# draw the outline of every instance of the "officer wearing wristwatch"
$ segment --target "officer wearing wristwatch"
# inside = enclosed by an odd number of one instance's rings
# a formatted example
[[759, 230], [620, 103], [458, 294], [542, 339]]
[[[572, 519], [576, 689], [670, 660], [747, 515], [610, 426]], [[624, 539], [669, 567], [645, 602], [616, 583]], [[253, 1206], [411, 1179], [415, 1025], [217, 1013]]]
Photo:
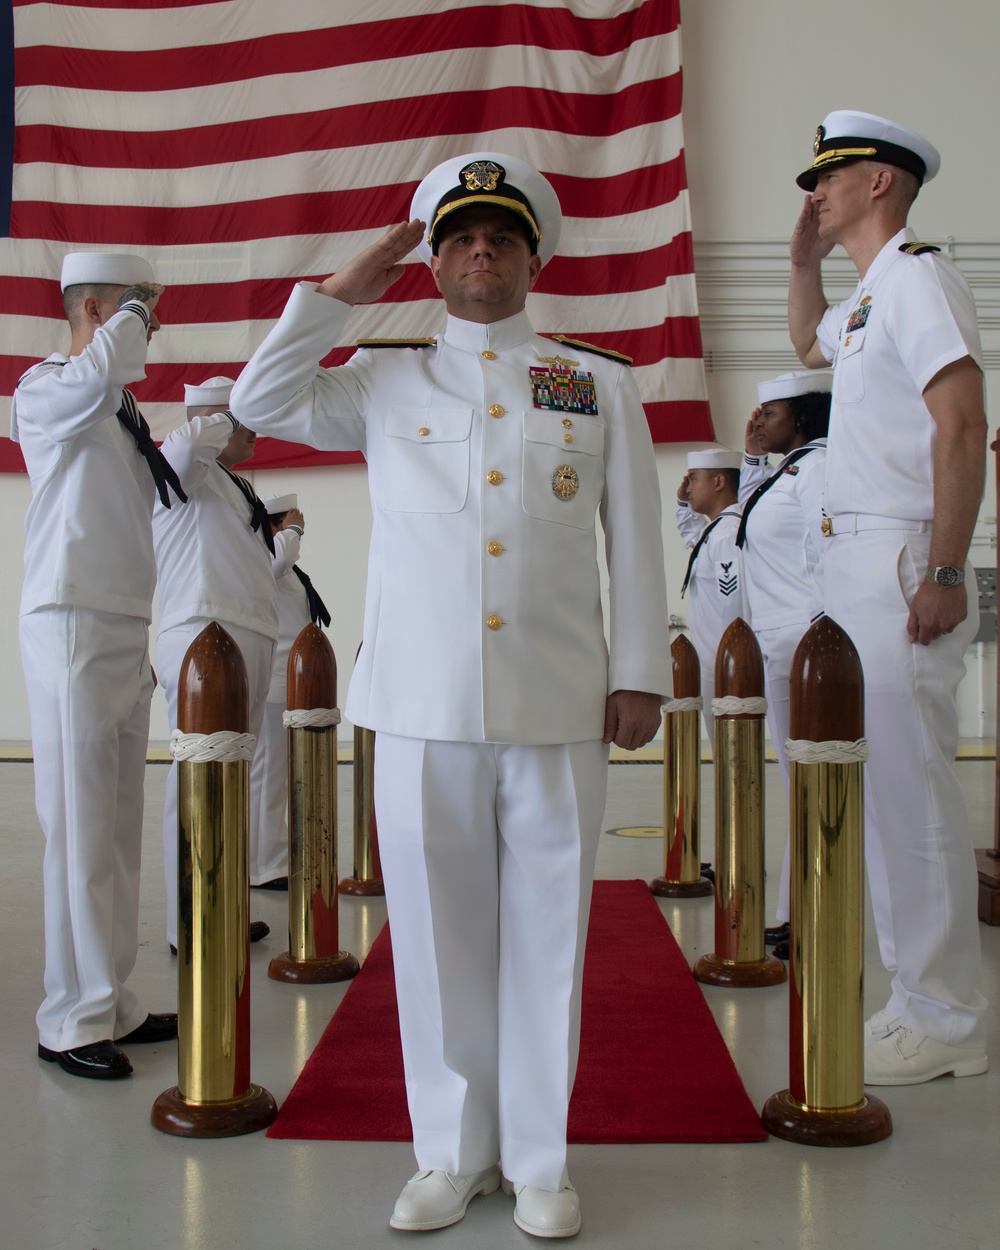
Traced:
[[927, 568], [926, 578], [945, 588], [951, 588], [965, 583], [965, 571], [952, 566], [931, 566]]

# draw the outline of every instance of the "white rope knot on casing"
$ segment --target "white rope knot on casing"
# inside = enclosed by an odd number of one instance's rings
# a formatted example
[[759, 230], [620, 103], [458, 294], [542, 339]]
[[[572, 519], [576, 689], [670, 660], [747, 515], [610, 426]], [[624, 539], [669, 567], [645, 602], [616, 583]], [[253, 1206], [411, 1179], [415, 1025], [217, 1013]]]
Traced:
[[690, 711], [700, 712], [703, 707], [703, 698], [699, 696], [673, 699], [665, 704], [663, 710], [666, 713], [676, 713]]
[[712, 699], [712, 711], [714, 716], [735, 715], [762, 716], [766, 714], [767, 706], [766, 698], [759, 696], [744, 698], [733, 696], [725, 696]]
[[866, 738], [862, 738], [855, 741], [831, 740], [816, 742], [809, 740], [786, 740], [785, 747], [787, 759], [791, 762], [806, 763], [863, 763], [869, 758], [869, 746]]
[[185, 733], [175, 729], [170, 736], [170, 751], [174, 760], [193, 763], [247, 761], [252, 760], [257, 738], [251, 734], [228, 730], [222, 730], [211, 734]]
[[283, 712], [282, 722], [284, 728], [324, 728], [338, 725], [341, 720], [341, 713], [339, 708], [318, 708], [314, 709], [288, 709]]

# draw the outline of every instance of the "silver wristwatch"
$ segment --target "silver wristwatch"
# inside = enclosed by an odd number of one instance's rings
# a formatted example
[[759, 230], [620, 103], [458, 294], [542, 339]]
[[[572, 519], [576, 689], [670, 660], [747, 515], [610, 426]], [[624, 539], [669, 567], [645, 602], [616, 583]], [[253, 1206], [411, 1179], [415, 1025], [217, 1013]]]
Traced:
[[927, 579], [935, 582], [942, 587], [949, 588], [963, 584], [965, 580], [965, 571], [952, 566], [929, 566], [926, 573]]

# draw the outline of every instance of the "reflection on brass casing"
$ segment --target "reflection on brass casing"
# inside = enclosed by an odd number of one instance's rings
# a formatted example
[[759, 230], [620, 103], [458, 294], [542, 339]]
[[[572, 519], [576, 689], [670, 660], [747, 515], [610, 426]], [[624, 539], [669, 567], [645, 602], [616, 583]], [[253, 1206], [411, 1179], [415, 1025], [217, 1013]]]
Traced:
[[336, 775], [336, 726], [317, 728], [295, 728], [289, 731], [289, 955], [299, 961], [330, 957], [339, 953], [337, 883], [337, 837], [338, 815]]
[[663, 875], [650, 883], [651, 892], [660, 897], [703, 897], [712, 893], [711, 881], [701, 875], [699, 838], [700, 832], [700, 713], [696, 710], [667, 712], [664, 717], [664, 870]]
[[756, 962], [764, 959], [764, 889], [763, 864], [764, 815], [763, 790], [764, 727], [762, 719], [736, 719], [719, 717], [715, 723], [715, 804], [716, 810], [715, 957], [730, 962]]
[[357, 725], [354, 730], [353, 803], [353, 848], [354, 860], [353, 875], [342, 880], [339, 886], [340, 893], [367, 896], [385, 895], [378, 845], [374, 798], [375, 731]]
[[178, 1092], [186, 1104], [224, 1102], [243, 1095], [250, 1088], [248, 885], [249, 761], [194, 763], [178, 763], [179, 875], [178, 984]]
[[791, 914], [796, 918], [792, 938], [789, 1016], [790, 1096], [809, 1109], [834, 1110], [860, 1107], [864, 1103], [863, 1020], [863, 765], [791, 762]]

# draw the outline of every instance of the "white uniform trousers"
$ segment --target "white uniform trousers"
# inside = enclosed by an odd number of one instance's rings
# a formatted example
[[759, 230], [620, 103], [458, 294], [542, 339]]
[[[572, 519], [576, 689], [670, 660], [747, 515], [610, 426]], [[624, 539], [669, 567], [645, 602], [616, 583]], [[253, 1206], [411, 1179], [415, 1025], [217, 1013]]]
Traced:
[[[790, 770], [784, 744], [789, 735], [790, 709], [790, 672], [796, 648], [809, 625], [798, 623], [754, 632], [761, 650], [765, 671], [765, 695], [767, 702], [767, 724], [776, 755], [786, 799], [790, 799]], [[776, 919], [779, 924], [789, 921], [790, 864], [790, 838], [786, 838], [776, 909]]]
[[556, 1192], [566, 1181], [566, 1124], [578, 1054], [582, 968], [595, 861], [606, 797], [608, 748], [599, 742], [538, 746], [461, 743], [401, 738], [379, 733], [376, 738], [375, 797], [381, 857], [391, 929], [408, 1101], [418, 1167], [460, 1174], [486, 1169], [500, 1160], [509, 1180]]
[[46, 839], [43, 868], [46, 997], [36, 1016], [40, 1043], [47, 1048], [60, 1051], [126, 1035], [145, 1020], [146, 1012], [125, 982], [135, 966], [138, 944], [138, 915], [145, 764], [153, 680], [148, 651], [148, 627], [141, 618], [66, 607], [52, 607], [20, 618], [19, 635], [30, 708], [37, 814]]
[[870, 753], [865, 776], [866, 859], [881, 956], [887, 969], [895, 973], [888, 1009], [908, 1026], [942, 1043], [969, 1047], [985, 1045], [985, 1001], [977, 989], [980, 971], [976, 868], [964, 799], [953, 765], [958, 741], [956, 691], [964, 672], [964, 652], [979, 628], [974, 574], [968, 566], [969, 616], [956, 630], [927, 647], [909, 642], [905, 630], [909, 604], [928, 567], [930, 535], [896, 530], [869, 530], [832, 538], [826, 562], [827, 613], [848, 632], [859, 653], [865, 675], [865, 725]]
[[257, 886], [288, 874], [288, 838], [287, 815], [288, 783], [288, 732], [283, 725], [286, 698], [278, 702], [267, 700], [250, 774], [250, 883]]
[[[230, 623], [222, 623], [222, 627], [233, 637], [239, 648], [246, 666], [248, 682], [248, 732], [259, 738], [271, 673], [275, 645], [274, 640], [264, 635]], [[170, 732], [177, 728], [179, 675], [185, 654], [194, 640], [210, 622], [204, 619], [197, 619], [164, 631], [158, 635], [156, 649], [157, 675], [167, 697]], [[167, 942], [173, 946], [177, 946], [178, 844], [177, 781], [177, 763], [172, 762], [167, 779], [163, 827], [164, 864], [167, 902]]]

